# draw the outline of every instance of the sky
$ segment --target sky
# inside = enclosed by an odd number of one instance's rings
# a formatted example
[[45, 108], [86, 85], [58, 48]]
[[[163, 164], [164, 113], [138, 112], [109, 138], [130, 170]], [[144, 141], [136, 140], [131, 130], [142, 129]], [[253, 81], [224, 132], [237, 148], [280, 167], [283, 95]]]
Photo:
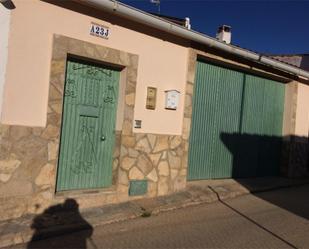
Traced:
[[[260, 53], [275, 54], [286, 54], [309, 53], [309, 0], [275, 0], [271, 1], [263, 0], [241, 0], [243, 1], [230, 0], [161, 0], [161, 14], [183, 18], [188, 16], [191, 21], [192, 29], [206, 34], [210, 36], [215, 37], [217, 29], [220, 25], [225, 24], [232, 26], [232, 44], [234, 44]], [[150, 3], [150, 0], [122, 0], [121, 2], [145, 11], [158, 13], [158, 7], [154, 4]]]

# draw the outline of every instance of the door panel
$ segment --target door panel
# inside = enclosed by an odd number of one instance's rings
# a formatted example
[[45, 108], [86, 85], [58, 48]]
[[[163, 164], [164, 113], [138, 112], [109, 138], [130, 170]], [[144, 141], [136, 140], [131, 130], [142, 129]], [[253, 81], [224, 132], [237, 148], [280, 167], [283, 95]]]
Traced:
[[65, 88], [62, 126], [57, 181], [57, 191], [76, 189], [98, 188], [110, 186], [112, 179], [112, 155], [115, 137], [114, 133], [118, 94], [119, 72], [103, 67], [74, 60], [67, 61], [67, 68]]

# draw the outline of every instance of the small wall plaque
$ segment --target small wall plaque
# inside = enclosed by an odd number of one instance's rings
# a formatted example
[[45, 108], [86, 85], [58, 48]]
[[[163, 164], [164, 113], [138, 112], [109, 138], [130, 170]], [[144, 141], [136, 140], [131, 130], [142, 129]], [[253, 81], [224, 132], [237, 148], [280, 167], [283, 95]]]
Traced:
[[101, 38], [108, 39], [110, 34], [110, 32], [109, 28], [92, 22], [90, 26], [90, 35], [96, 36]]
[[156, 106], [156, 102], [157, 88], [151, 87], [147, 87], [147, 94], [146, 105], [146, 109], [155, 110]]

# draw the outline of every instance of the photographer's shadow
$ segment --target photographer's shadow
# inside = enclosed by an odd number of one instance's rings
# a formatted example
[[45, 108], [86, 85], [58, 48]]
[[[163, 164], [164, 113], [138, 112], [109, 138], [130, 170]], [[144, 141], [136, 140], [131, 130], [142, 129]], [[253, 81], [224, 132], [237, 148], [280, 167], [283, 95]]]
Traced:
[[[32, 229], [35, 230], [32, 238], [27, 247], [28, 249], [37, 248], [72, 248], [87, 249], [87, 239], [91, 238], [93, 232], [93, 228], [81, 215], [79, 211], [79, 207], [77, 202], [73, 199], [67, 199], [63, 204], [59, 204], [48, 208], [41, 214], [35, 217], [31, 226]], [[73, 236], [57, 237], [69, 233], [77, 232], [78, 231], [82, 231]]]

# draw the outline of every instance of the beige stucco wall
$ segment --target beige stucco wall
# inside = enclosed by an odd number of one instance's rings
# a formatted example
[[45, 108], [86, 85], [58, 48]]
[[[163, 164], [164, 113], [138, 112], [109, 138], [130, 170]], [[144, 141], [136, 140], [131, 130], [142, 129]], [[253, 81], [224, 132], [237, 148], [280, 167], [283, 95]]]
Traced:
[[[16, 9], [12, 10], [11, 19], [10, 47], [9, 51], [6, 83], [4, 91], [4, 98], [2, 118], [2, 123], [20, 125], [45, 127], [46, 119], [49, 83], [50, 61], [51, 57], [52, 39], [53, 34], [59, 34], [139, 55], [139, 60], [134, 118], [142, 120], [142, 128], [134, 131], [161, 134], [181, 134], [184, 103], [184, 95], [186, 79], [188, 49], [170, 42], [137, 32], [79, 13], [37, 0], [15, 0]], [[175, 89], [181, 92], [180, 103], [177, 111], [164, 110], [164, 90]], [[90, 22], [95, 22], [110, 27], [111, 34], [108, 40], [89, 35]], [[155, 111], [145, 109], [146, 93], [147, 86], [158, 87], [157, 106]]]
[[297, 101], [296, 116], [295, 135], [308, 137], [309, 129], [309, 86], [301, 83], [298, 84], [297, 95]]

